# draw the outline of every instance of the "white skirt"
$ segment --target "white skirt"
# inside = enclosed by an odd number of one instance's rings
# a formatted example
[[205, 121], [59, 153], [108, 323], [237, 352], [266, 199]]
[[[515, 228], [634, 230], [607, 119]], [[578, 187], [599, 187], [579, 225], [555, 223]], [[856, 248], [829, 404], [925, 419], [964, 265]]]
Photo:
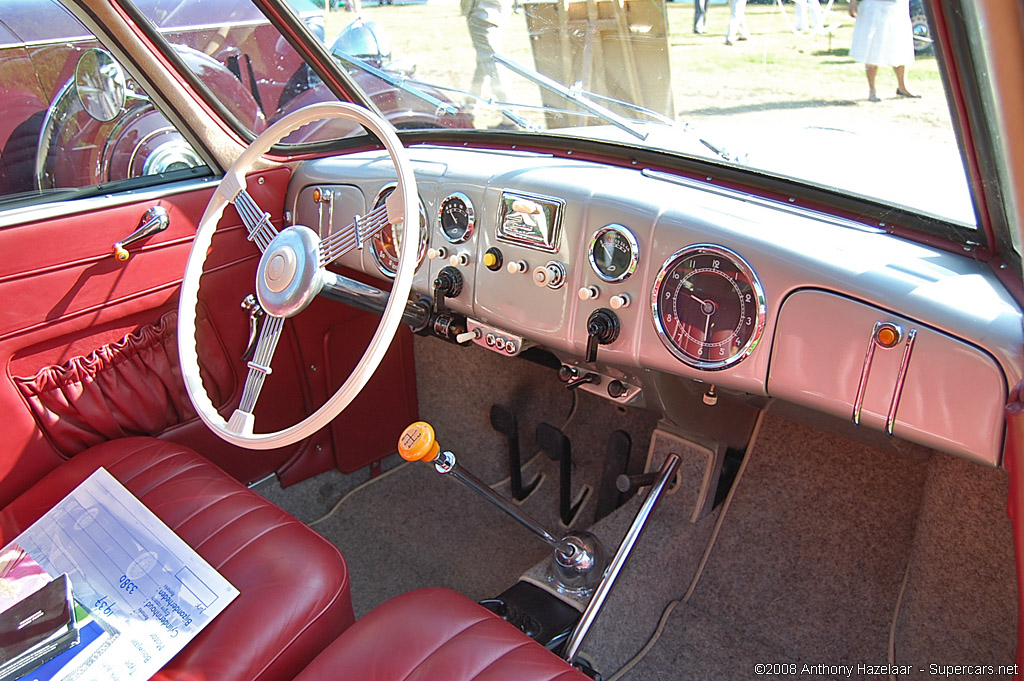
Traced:
[[860, 0], [853, 33], [850, 55], [855, 61], [871, 65], [898, 66], [913, 63], [914, 59], [913, 36], [909, 13], [909, 0]]

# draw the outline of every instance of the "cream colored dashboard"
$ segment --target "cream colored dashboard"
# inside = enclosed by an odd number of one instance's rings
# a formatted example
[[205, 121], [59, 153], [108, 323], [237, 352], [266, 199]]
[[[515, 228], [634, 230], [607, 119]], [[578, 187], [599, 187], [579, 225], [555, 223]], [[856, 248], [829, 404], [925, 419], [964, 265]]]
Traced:
[[[532, 345], [544, 347], [580, 375], [594, 371], [602, 382], [585, 388], [617, 401], [660, 405], [657, 376], [665, 374], [714, 384], [723, 390], [785, 399], [917, 442], [992, 465], [1000, 464], [1007, 387], [1022, 379], [1022, 313], [984, 263], [891, 236], [880, 229], [696, 181], [637, 168], [621, 168], [530, 153], [506, 153], [423, 146], [409, 149], [416, 172], [426, 236], [414, 286], [421, 295], [433, 295], [433, 281], [445, 267], [457, 269], [463, 282], [461, 294], [445, 301], [448, 308], [467, 317], [469, 332], [480, 329], [473, 342], [511, 356]], [[326, 234], [365, 214], [394, 177], [385, 155], [361, 154], [302, 163], [293, 177], [287, 202], [291, 219]], [[340, 263], [385, 280], [380, 244], [347, 254]], [[594, 318], [609, 313], [617, 322], [617, 332], [592, 341]], [[314, 189], [330, 200], [313, 201]]]

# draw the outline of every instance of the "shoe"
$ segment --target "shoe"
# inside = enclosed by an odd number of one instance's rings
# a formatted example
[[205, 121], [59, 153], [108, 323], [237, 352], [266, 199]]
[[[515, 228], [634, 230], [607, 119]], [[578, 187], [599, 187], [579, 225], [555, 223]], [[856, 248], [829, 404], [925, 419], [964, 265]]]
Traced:
[[731, 46], [733, 45], [733, 41], [730, 38], [726, 37], [725, 41], [725, 45]]
[[912, 93], [908, 91], [903, 91], [897, 88], [896, 94], [898, 97], [911, 98], [921, 98], [921, 94]]
[[871, 102], [880, 102], [881, 100], [880, 98], [873, 94], [868, 96], [868, 101]]

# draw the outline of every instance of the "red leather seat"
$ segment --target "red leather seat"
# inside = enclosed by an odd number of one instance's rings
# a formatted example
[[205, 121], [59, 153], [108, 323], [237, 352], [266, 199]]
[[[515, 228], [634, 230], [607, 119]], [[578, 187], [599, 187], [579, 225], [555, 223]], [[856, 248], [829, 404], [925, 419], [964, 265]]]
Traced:
[[307, 667], [294, 681], [589, 681], [588, 677], [485, 608], [450, 590], [435, 588], [410, 592], [394, 598], [379, 606], [359, 620]]
[[163, 681], [281, 681], [291, 678], [354, 621], [347, 568], [337, 549], [303, 524], [241, 484], [191, 450], [176, 444], [149, 438], [128, 438], [104, 443], [75, 456], [24, 493], [0, 513], [0, 529], [4, 545], [43, 514], [98, 468], [103, 466], [241, 592], [234, 601], [153, 678]]

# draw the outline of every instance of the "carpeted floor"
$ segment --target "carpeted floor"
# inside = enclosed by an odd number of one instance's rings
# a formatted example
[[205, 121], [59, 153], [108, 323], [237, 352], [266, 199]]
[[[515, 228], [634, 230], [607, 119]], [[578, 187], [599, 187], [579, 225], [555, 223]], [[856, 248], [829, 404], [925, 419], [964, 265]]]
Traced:
[[[885, 451], [783, 418], [768, 411], [727, 506], [694, 523], [691, 518], [702, 465], [691, 457], [680, 490], [663, 499], [582, 650], [606, 679], [638, 653], [655, 631], [666, 606], [679, 599], [647, 653], [621, 676], [627, 680], [759, 678], [754, 665], [772, 662], [810, 666], [801, 678], [843, 677], [827, 665], [882, 665], [893, 662], [926, 669], [929, 664], [1012, 664], [1016, 638], [1016, 593], [1011, 535], [1005, 515], [1006, 473], [940, 454], [906, 455]], [[547, 547], [483, 500], [425, 464], [399, 465], [372, 482], [335, 474], [266, 494], [308, 521], [331, 512], [313, 527], [339, 546], [351, 565], [353, 601], [359, 616], [392, 595], [422, 586], [446, 585], [476, 599], [492, 596], [550, 559]], [[622, 427], [634, 436], [634, 456], [644, 457], [655, 426], [655, 416], [641, 410], [622, 410], [592, 395], [568, 393], [545, 368], [420, 339], [416, 340], [422, 416], [434, 423], [442, 445], [454, 451], [469, 469], [507, 494], [504, 441], [489, 428], [490, 403], [503, 403], [519, 412], [526, 480], [541, 472], [545, 479], [522, 506], [557, 534], [557, 464], [535, 453], [532, 432], [541, 419], [564, 427], [574, 446], [574, 488], [597, 485], [610, 431]], [[640, 502], [637, 498], [593, 527], [613, 552]], [[651, 460], [655, 467], [673, 446], [656, 438]], [[578, 519], [577, 530], [592, 525], [594, 495]], [[713, 535], [715, 540], [689, 599], [684, 599]]]

